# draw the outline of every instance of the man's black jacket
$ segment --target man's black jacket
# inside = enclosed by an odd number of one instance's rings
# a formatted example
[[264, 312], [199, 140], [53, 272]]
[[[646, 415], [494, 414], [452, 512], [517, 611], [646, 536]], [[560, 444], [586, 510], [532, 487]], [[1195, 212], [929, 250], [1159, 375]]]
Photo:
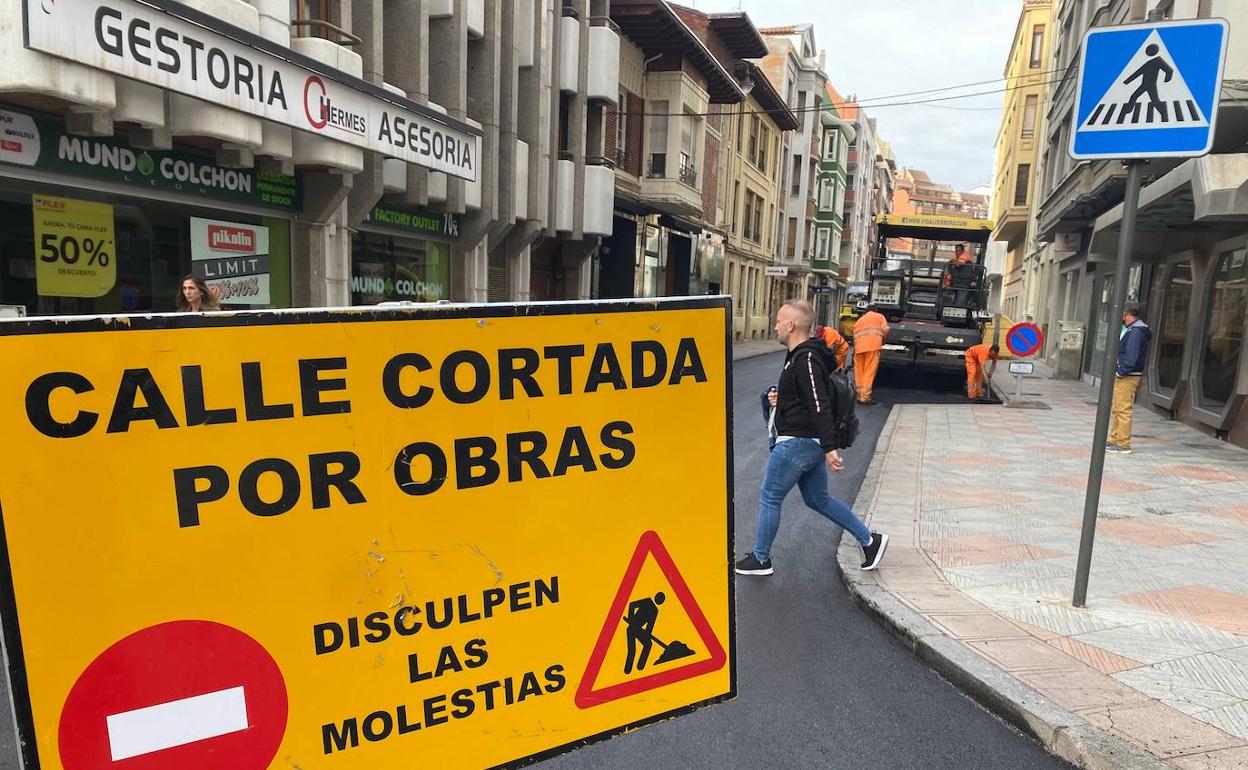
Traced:
[[778, 400], [775, 427], [777, 435], [784, 436], [817, 438], [826, 453], [836, 447], [835, 420], [828, 385], [828, 350], [822, 339], [812, 338], [800, 344], [788, 354], [778, 382]]

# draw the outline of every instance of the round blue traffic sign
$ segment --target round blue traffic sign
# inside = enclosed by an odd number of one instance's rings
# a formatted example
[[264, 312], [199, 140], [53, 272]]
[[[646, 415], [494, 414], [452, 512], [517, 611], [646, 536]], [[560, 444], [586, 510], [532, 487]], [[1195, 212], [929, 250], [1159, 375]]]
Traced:
[[1006, 335], [1006, 343], [1008, 348], [1015, 356], [1028, 357], [1038, 352], [1043, 343], [1043, 333], [1039, 327], [1033, 323], [1026, 322], [1017, 324], [1010, 328]]

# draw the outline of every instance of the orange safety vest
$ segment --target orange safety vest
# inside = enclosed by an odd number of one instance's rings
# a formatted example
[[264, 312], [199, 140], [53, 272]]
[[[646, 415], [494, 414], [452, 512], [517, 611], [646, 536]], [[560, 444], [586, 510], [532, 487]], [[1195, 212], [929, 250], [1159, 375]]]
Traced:
[[965, 355], [968, 363], [973, 360], [982, 368], [991, 357], [992, 359], [991, 346], [987, 343], [981, 343], [968, 348]]
[[828, 326], [824, 328], [822, 337], [826, 345], [833, 352], [839, 367], [844, 365], [848, 351], [849, 344], [839, 332], [834, 327]]
[[882, 347], [889, 328], [887, 321], [883, 315], [877, 312], [868, 312], [857, 320], [854, 326], [854, 342], [855, 354], [879, 351]]

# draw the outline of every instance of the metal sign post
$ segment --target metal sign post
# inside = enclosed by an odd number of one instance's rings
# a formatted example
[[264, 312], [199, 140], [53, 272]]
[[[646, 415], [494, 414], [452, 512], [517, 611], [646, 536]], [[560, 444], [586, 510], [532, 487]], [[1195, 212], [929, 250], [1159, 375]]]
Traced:
[[[1110, 324], [1121, 318], [1126, 297], [1144, 158], [1194, 158], [1208, 153], [1213, 144], [1229, 27], [1225, 20], [1209, 18], [1162, 22], [1159, 11], [1151, 11], [1147, 23], [1093, 28], [1084, 36], [1069, 153], [1074, 160], [1119, 159], [1128, 167], [1110, 318]], [[1072, 602], [1077, 608], [1085, 605], [1104, 466], [1120, 337], [1112, 327], [1095, 331], [1107, 335]]]
[[1095, 333], [1106, 333], [1105, 356], [1102, 363], [1100, 390], [1098, 400], [1080, 543], [1072, 604], [1077, 607], [1085, 606], [1089, 575], [1105, 459], [1105, 452], [1112, 406], [1116, 364], [1121, 337], [1112, 332], [1114, 320], [1121, 319], [1126, 296], [1127, 276], [1130, 266], [1142, 172], [1142, 161], [1126, 161], [1128, 170], [1110, 316], [1110, 328]]

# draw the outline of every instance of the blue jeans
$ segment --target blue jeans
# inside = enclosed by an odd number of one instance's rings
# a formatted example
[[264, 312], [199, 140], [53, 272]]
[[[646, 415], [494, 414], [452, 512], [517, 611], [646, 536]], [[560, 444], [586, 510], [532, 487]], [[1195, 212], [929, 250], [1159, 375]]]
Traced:
[[828, 493], [825, 455], [818, 441], [811, 438], [794, 438], [777, 444], [770, 456], [760, 491], [760, 508], [753, 554], [762, 562], [768, 561], [772, 544], [778, 532], [783, 501], [794, 486], [798, 487], [806, 505], [849, 532], [864, 546], [871, 541], [871, 533], [864, 523], [856, 517], [848, 506]]

